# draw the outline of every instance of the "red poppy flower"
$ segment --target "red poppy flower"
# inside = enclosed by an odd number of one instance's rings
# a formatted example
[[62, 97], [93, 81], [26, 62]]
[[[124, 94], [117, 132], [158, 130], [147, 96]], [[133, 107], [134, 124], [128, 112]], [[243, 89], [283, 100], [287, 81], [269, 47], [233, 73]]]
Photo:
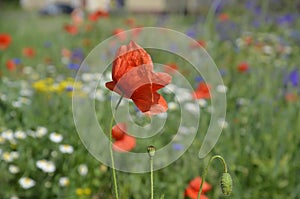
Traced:
[[29, 57], [30, 58], [35, 56], [35, 50], [34, 49], [30, 47], [25, 47], [27, 48], [23, 48], [22, 52], [25, 57]]
[[77, 26], [71, 24], [67, 24], [64, 26], [64, 30], [66, 31], [71, 35], [76, 35], [78, 33], [78, 29]]
[[101, 10], [97, 10], [99, 11], [96, 11], [90, 14], [88, 18], [89, 20], [94, 22], [98, 20], [99, 18], [104, 17], [108, 17], [109, 15], [109, 13], [105, 11]]
[[121, 28], [117, 28], [113, 30], [113, 35], [116, 35], [120, 41], [124, 41], [126, 39], [126, 35], [123, 29]]
[[11, 59], [6, 62], [6, 66], [9, 71], [14, 71], [16, 68], [16, 64], [14, 60], [12, 59]]
[[238, 71], [242, 73], [247, 72], [249, 68], [249, 67], [248, 63], [244, 62], [242, 62], [238, 64]]
[[[185, 197], [189, 197], [191, 199], [197, 199], [198, 194], [200, 190], [200, 186], [202, 181], [201, 177], [197, 177], [190, 181], [190, 182], [188, 186], [185, 190]], [[199, 198], [204, 199], [208, 199], [208, 197], [204, 195], [204, 194], [212, 189], [212, 187], [209, 183], [205, 182], [204, 183], [202, 189], [201, 197]]]
[[210, 89], [209, 85], [205, 84], [204, 82], [200, 82], [198, 85], [197, 89], [194, 91], [193, 95], [194, 99], [209, 99], [211, 98], [209, 90], [210, 90]]
[[219, 20], [222, 21], [227, 21], [229, 19], [229, 15], [226, 13], [221, 13], [218, 17]]
[[125, 123], [117, 123], [112, 129], [112, 136], [114, 140], [115, 140], [113, 144], [113, 148], [115, 151], [122, 152], [131, 151], [136, 145], [136, 139], [126, 133], [127, 129], [127, 127]]
[[116, 54], [116, 58], [113, 63], [112, 70], [112, 77], [113, 81], [106, 83], [106, 87], [111, 90], [116, 92], [126, 98], [132, 99], [136, 106], [144, 113], [148, 115], [155, 115], [164, 112], [169, 108], [165, 99], [156, 91], [164, 87], [171, 82], [171, 76], [165, 73], [155, 73], [153, 70], [153, 64], [150, 56], [144, 49], [134, 42], [131, 41], [127, 46], [125, 45], [121, 46]]
[[10, 35], [3, 33], [1, 34], [0, 35], [0, 50], [5, 50], [9, 46], [11, 42], [11, 38]]

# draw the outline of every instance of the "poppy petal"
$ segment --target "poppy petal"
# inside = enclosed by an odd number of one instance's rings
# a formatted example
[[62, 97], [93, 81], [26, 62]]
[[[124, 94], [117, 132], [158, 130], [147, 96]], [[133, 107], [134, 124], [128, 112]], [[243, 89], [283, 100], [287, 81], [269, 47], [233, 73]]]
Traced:
[[116, 124], [114, 127], [113, 125], [112, 132], [112, 136], [115, 140], [119, 140], [123, 139], [124, 135], [126, 134], [125, 132], [127, 131], [127, 127], [125, 123], [120, 123]]
[[113, 148], [115, 151], [122, 152], [127, 152], [132, 150], [136, 145], [136, 139], [133, 137], [129, 135], [125, 134], [124, 134], [123, 138], [120, 140], [115, 141], [113, 144]]

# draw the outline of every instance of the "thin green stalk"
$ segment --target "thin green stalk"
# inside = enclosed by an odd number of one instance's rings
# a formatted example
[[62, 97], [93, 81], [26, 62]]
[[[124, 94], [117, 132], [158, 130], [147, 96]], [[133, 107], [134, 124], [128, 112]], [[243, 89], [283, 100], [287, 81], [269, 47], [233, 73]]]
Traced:
[[111, 121], [110, 123], [109, 134], [110, 148], [109, 146], [110, 150], [110, 154], [112, 170], [113, 177], [114, 189], [116, 199], [119, 199], [118, 190], [118, 186], [117, 182], [116, 171], [114, 161], [114, 159], [112, 145], [112, 132], [111, 132], [114, 120], [114, 115], [120, 104], [122, 99], [123, 99], [123, 95], [122, 95], [119, 100], [116, 106], [112, 115]]
[[150, 157], [150, 165], [151, 175], [150, 173], [151, 177], [150, 176], [151, 179], [151, 199], [154, 199], [154, 184], [153, 169], [153, 157]]
[[200, 188], [197, 199], [200, 199], [201, 193], [202, 193], [203, 185], [205, 181], [207, 173], [211, 163], [214, 159], [219, 158], [223, 164], [224, 168], [224, 173], [228, 173], [227, 168], [226, 162], [225, 161], [223, 157], [219, 155], [216, 155], [212, 157], [211, 158], [204, 171], [204, 174], [203, 174], [201, 183]]
[[151, 193], [151, 199], [154, 199], [154, 183], [153, 168], [153, 159], [155, 154], [156, 148], [153, 146], [148, 146], [147, 149], [150, 159], [150, 179], [151, 183], [150, 187]]

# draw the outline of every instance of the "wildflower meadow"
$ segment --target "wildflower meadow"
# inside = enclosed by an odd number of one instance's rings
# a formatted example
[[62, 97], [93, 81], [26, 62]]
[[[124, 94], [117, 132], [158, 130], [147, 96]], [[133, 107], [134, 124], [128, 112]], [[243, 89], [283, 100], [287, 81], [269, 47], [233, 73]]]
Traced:
[[153, 198], [168, 199], [262, 198], [283, 199], [300, 199], [300, 172], [300, 32], [300, 2], [279, 0], [251, 1], [222, 0], [205, 2], [198, 13], [180, 12], [132, 12], [116, 6], [118, 1], [111, 1], [110, 9], [90, 11], [75, 9], [71, 14], [44, 15], [40, 11], [24, 11], [16, 1], [0, 1], [0, 198], [7, 199], [61, 198], [70, 199], [78, 198], [83, 199], [138, 199]]

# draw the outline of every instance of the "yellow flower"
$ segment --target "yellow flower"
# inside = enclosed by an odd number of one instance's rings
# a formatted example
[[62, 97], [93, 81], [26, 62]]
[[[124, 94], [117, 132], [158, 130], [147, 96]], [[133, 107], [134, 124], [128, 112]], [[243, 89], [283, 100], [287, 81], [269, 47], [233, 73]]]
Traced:
[[76, 195], [80, 196], [83, 195], [84, 191], [82, 188], [77, 188], [76, 191]]
[[84, 191], [85, 195], [90, 195], [91, 193], [91, 189], [89, 188], [85, 188]]

